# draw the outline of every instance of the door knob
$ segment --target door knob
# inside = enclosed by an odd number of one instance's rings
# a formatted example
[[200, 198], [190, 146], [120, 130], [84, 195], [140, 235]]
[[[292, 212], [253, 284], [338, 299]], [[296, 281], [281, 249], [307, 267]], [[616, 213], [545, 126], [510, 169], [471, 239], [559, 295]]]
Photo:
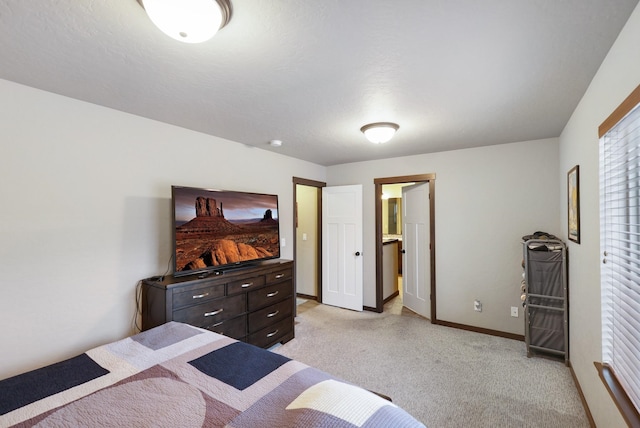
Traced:
[[355, 255], [356, 256], [360, 256], [361, 253], [360, 252], [356, 252]]
[[403, 248], [403, 250], [401, 250], [402, 254], [406, 254], [406, 252]]

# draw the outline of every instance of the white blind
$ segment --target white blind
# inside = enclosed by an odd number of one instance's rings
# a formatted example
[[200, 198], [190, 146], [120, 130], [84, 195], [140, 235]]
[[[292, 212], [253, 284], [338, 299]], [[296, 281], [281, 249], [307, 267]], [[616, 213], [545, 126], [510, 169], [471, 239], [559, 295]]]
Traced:
[[603, 362], [609, 365], [636, 408], [640, 412], [640, 108], [637, 106], [603, 136], [600, 141], [600, 224], [602, 259], [601, 271], [602, 315], [602, 342]]

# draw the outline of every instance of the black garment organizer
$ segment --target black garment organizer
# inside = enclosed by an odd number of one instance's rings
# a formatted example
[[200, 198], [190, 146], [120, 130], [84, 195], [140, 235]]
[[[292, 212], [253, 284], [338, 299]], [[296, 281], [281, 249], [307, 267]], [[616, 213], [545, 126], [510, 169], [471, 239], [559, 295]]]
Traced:
[[528, 239], [523, 242], [524, 251], [525, 339], [527, 350], [527, 355], [531, 356], [538, 352], [556, 355], [564, 358], [565, 364], [569, 363], [568, 336], [568, 307], [566, 255], [566, 245], [558, 239]]

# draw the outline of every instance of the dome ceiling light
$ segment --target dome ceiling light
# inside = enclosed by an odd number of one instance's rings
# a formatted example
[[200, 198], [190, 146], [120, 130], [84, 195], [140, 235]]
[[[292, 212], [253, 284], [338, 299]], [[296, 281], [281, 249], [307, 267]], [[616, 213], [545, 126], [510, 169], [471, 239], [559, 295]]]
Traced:
[[209, 40], [215, 33], [229, 22], [231, 15], [231, 5], [229, 0], [139, 0], [153, 23], [162, 31], [173, 39], [187, 43], [199, 43]]
[[365, 125], [360, 129], [364, 134], [367, 139], [371, 142], [375, 144], [380, 144], [384, 143], [388, 141], [394, 136], [395, 132], [399, 129], [399, 125], [389, 122], [378, 122]]

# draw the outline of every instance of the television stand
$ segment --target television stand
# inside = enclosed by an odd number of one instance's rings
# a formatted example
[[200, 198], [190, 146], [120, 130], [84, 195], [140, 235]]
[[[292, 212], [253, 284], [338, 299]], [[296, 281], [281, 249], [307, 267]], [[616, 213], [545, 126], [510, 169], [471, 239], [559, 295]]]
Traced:
[[295, 291], [293, 273], [293, 261], [278, 259], [250, 265], [244, 265], [227, 269], [219, 273], [212, 272], [202, 278], [202, 273], [198, 275], [154, 277], [142, 281], [142, 330], [147, 330], [170, 321], [179, 321], [210, 330], [248, 343], [267, 348], [277, 343], [284, 343], [294, 338]]

